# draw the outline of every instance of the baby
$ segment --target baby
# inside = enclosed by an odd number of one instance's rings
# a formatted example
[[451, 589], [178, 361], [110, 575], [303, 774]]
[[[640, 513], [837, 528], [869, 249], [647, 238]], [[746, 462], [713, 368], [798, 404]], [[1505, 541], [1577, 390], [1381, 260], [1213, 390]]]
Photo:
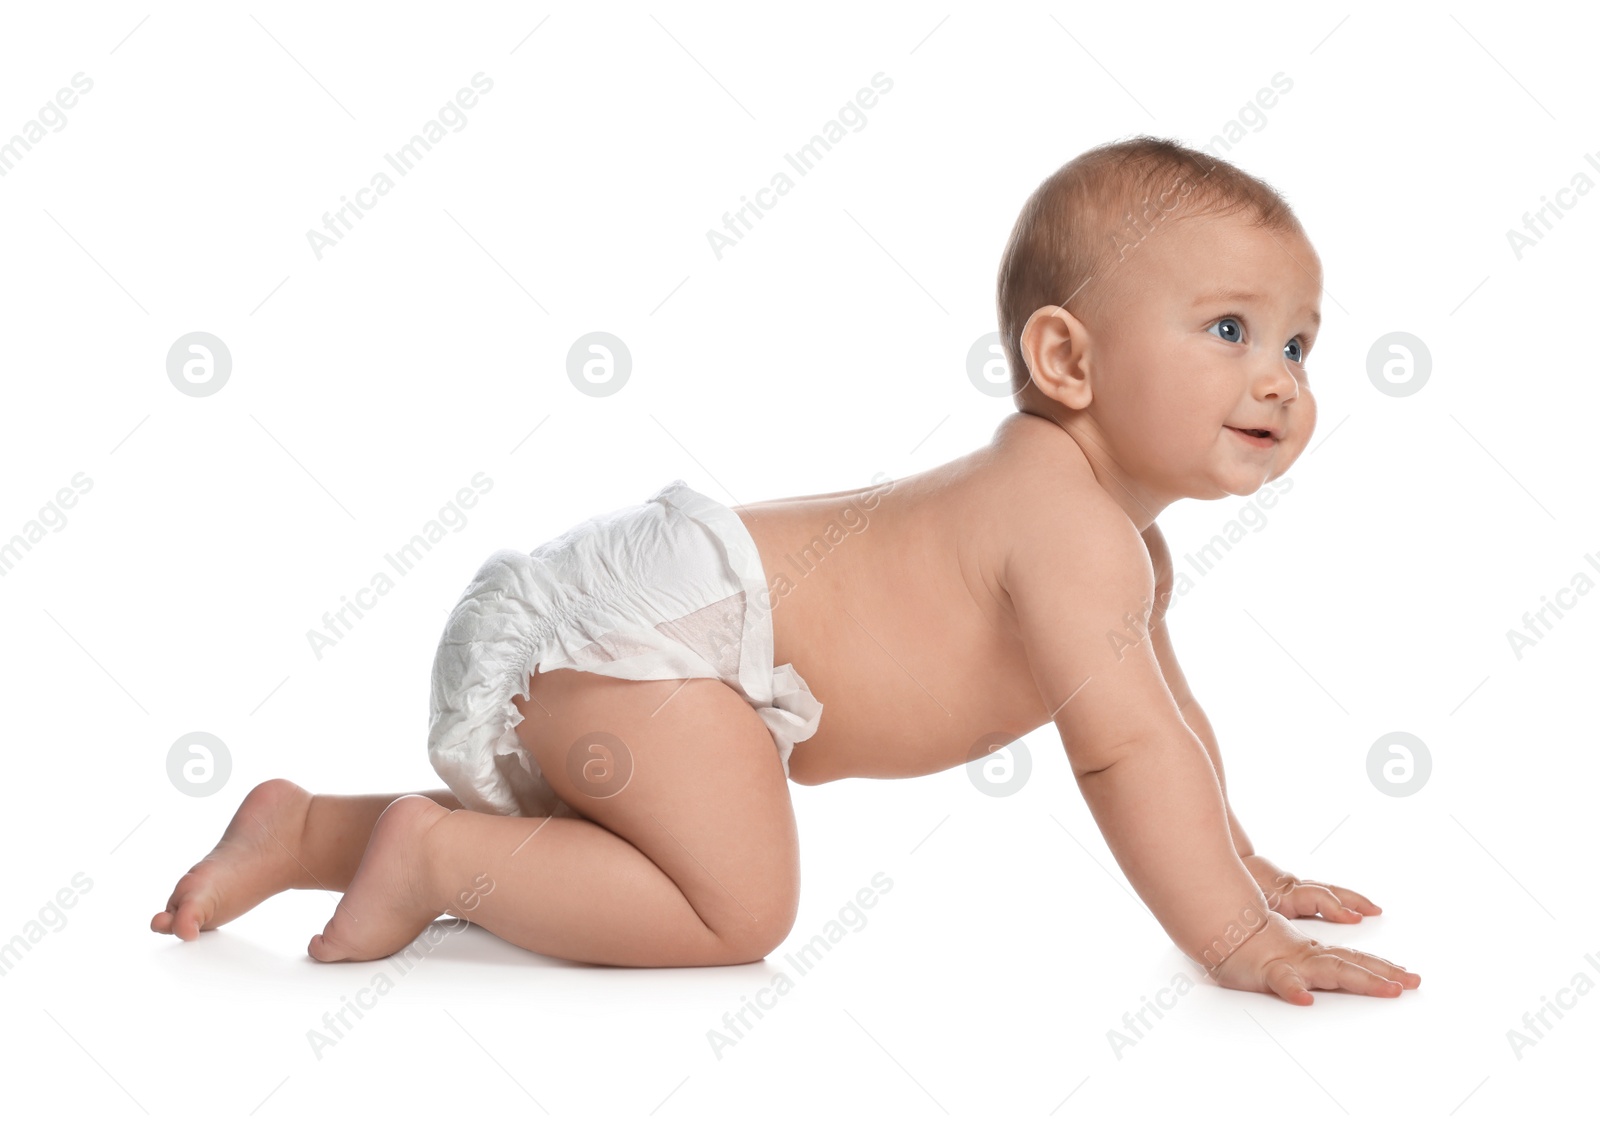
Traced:
[[997, 308], [1016, 406], [984, 448], [934, 469], [860, 489], [728, 507], [675, 480], [647, 501], [587, 520], [527, 553], [499, 551], [484, 563], [447, 620], [433, 665], [429, 756], [449, 790], [399, 796], [316, 796], [285, 780], [268, 780], [248, 794], [217, 847], [182, 878], [151, 929], [191, 940], [289, 887], [345, 892], [309, 954], [318, 961], [375, 960], [404, 948], [443, 913], [472, 922], [534, 953], [611, 966], [691, 966], [756, 962], [782, 944], [795, 922], [801, 866], [789, 785], [947, 771], [1053, 722], [1085, 799], [1120, 867], [1176, 945], [1218, 984], [1311, 1005], [1313, 988], [1395, 997], [1420, 977], [1361, 950], [1321, 944], [1291, 926], [1294, 916], [1354, 924], [1380, 908], [1353, 890], [1299, 879], [1260, 856], [1228, 806], [1217, 742], [1176, 661], [1164, 621], [1174, 567], [1155, 518], [1174, 500], [1248, 496], [1287, 471], [1311, 439], [1316, 413], [1306, 363], [1320, 326], [1321, 263], [1292, 211], [1270, 186], [1225, 162], [1165, 140], [1143, 137], [1088, 150], [1043, 181], [1023, 207], [999, 265]]

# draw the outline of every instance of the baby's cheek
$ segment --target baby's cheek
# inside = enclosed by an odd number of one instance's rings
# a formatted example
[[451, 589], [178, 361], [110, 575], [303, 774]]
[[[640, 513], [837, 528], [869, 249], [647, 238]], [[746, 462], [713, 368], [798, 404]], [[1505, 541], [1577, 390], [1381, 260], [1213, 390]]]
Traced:
[[1308, 446], [1313, 438], [1317, 420], [1317, 410], [1315, 402], [1308, 392], [1302, 389], [1293, 412], [1292, 437], [1289, 452], [1289, 463], [1298, 458]]
[[1302, 403], [1301, 407], [1305, 418], [1305, 429], [1308, 434], [1313, 431], [1317, 420], [1317, 403], [1314, 395], [1307, 385], [1302, 385], [1298, 398]]

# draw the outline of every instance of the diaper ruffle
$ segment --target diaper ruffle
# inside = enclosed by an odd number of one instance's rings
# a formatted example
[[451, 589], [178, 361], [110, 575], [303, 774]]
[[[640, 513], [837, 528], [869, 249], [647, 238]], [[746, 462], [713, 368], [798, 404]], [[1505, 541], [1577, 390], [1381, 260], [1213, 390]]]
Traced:
[[773, 702], [771, 706], [757, 706], [757, 713], [772, 733], [787, 778], [789, 758], [795, 745], [813, 736], [818, 728], [823, 706], [793, 666], [787, 663], [772, 669]]
[[532, 660], [551, 636], [557, 621], [535, 611], [512, 594], [526, 591], [527, 556], [504, 551], [487, 560], [447, 622], [435, 658], [432, 677], [432, 718], [429, 734], [429, 758], [441, 779], [468, 809], [504, 815], [544, 815], [569, 811], [532, 765], [514, 729], [524, 719], [511, 698], [525, 693]]

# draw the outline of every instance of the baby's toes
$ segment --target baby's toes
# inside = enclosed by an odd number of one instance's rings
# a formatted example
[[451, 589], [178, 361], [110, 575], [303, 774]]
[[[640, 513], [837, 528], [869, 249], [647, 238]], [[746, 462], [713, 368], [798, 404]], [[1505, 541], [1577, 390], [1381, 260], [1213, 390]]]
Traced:
[[331, 919], [323, 932], [313, 936], [308, 945], [308, 953], [315, 960], [321, 962], [335, 962], [355, 959], [359, 960], [352, 946], [341, 936], [342, 932], [335, 925]]
[[185, 941], [193, 941], [213, 916], [217, 900], [213, 885], [203, 877], [198, 877], [192, 872], [179, 881], [165, 910], [154, 915], [150, 927], [157, 932], [172, 934]]
[[192, 873], [184, 876], [176, 886], [164, 909], [153, 916], [150, 925], [153, 932], [174, 934], [177, 913], [181, 906], [197, 892], [197, 886]]
[[197, 894], [182, 901], [172, 916], [172, 933], [184, 941], [194, 941], [210, 918], [213, 900], [207, 894]]

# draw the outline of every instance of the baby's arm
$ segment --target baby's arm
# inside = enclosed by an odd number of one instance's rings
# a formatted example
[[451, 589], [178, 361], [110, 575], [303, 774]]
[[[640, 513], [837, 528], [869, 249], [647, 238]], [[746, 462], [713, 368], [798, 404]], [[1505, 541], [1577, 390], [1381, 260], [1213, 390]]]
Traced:
[[1142, 616], [1153, 604], [1154, 577], [1149, 556], [1127, 517], [1110, 502], [1079, 498], [1038, 502], [1018, 529], [1001, 570], [1036, 683], [1052, 714], [1083, 795], [1122, 870], [1177, 946], [1225, 986], [1276, 993], [1296, 1003], [1311, 1003], [1308, 988], [1339, 988], [1391, 997], [1416, 978], [1384, 960], [1339, 947], [1327, 947], [1297, 932], [1272, 910], [1233, 846], [1224, 796], [1206, 749], [1184, 720], [1152, 648], [1120, 648], [1116, 641], [1127, 612]]
[[1251, 843], [1232, 810], [1227, 798], [1225, 776], [1215, 736], [1208, 720], [1196, 701], [1178, 664], [1166, 627], [1165, 614], [1170, 602], [1174, 585], [1174, 571], [1170, 551], [1158, 526], [1153, 521], [1142, 534], [1154, 574], [1154, 599], [1149, 619], [1147, 638], [1159, 664], [1164, 679], [1184, 721], [1206, 749], [1221, 788], [1232, 842], [1241, 859], [1253, 854]]
[[1174, 570], [1170, 552], [1158, 525], [1153, 522], [1142, 532], [1154, 573], [1154, 602], [1146, 635], [1182, 717], [1208, 753], [1221, 788], [1232, 842], [1239, 857], [1265, 895], [1270, 908], [1290, 918], [1320, 915], [1328, 920], [1350, 923], [1361, 921], [1363, 916], [1381, 914], [1381, 908], [1361, 894], [1340, 886], [1299, 879], [1256, 852], [1230, 805], [1219, 746], [1212, 726], [1191, 692], [1175, 655], [1165, 622], [1174, 584]]

